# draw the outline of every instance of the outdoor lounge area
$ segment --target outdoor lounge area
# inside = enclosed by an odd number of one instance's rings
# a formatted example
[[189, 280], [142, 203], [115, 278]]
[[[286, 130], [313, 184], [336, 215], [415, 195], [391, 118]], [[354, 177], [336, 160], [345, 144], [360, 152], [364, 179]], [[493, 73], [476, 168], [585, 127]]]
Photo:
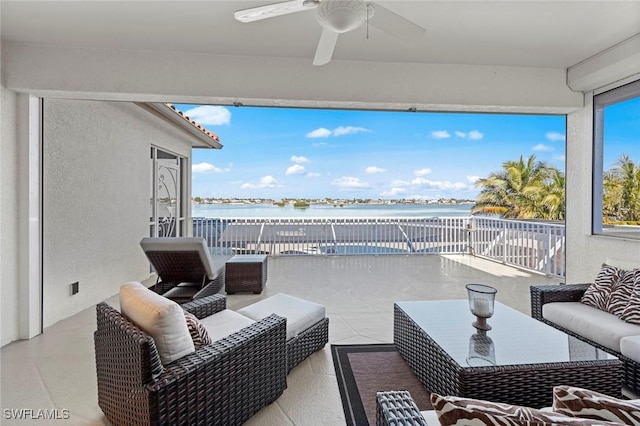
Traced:
[[[410, 254], [333, 256], [352, 223], [313, 225], [331, 230], [320, 245], [308, 246], [294, 220], [267, 224], [268, 214], [248, 223], [205, 220], [201, 225], [225, 225], [228, 239], [218, 249], [245, 246], [246, 254], [271, 255], [251, 265], [268, 277], [239, 290], [226, 299], [226, 308], [236, 311], [282, 292], [324, 306], [329, 323], [327, 346], [305, 357], [286, 376], [286, 390], [247, 421], [249, 425], [340, 425], [346, 420], [330, 348], [334, 344], [393, 343], [395, 302], [466, 299], [465, 284], [482, 283], [496, 287], [498, 303], [530, 316], [531, 287], [592, 282], [603, 262], [612, 257], [629, 266], [640, 263], [640, 221], [618, 218], [618, 214], [638, 212], [637, 206], [608, 211], [609, 157], [624, 153], [611, 150], [612, 134], [637, 135], [637, 118], [614, 124], [604, 117], [628, 101], [640, 101], [640, 1], [591, 0], [447, 1], [380, 0], [368, 5], [361, 1], [295, 0], [273, 7], [274, 0], [160, 1], [0, 1], [0, 6], [0, 200], [0, 327], [2, 424], [30, 424], [19, 416], [48, 408], [59, 424], [108, 425], [98, 403], [94, 334], [97, 329], [96, 308], [104, 302], [119, 311], [118, 291], [125, 281], [159, 284], [140, 245], [141, 238], [164, 236], [209, 238], [222, 228], [194, 227], [192, 200], [200, 196], [237, 197], [240, 190], [251, 189], [250, 197], [276, 197], [271, 191], [290, 178], [286, 191], [305, 188], [320, 161], [296, 150], [301, 146], [330, 150], [342, 141], [335, 136], [370, 137], [353, 156], [342, 155], [355, 172], [323, 174], [327, 186], [354, 200], [353, 187], [371, 193], [371, 197], [396, 196], [438, 201], [441, 189], [460, 187], [470, 189], [492, 171], [464, 167], [456, 153], [469, 153], [471, 145], [484, 155], [470, 164], [487, 165], [486, 158], [502, 162], [502, 147], [518, 148], [520, 158], [545, 153], [562, 166], [552, 204], [558, 216], [540, 228], [524, 210], [525, 220], [445, 219], [357, 225], [361, 230], [394, 228], [393, 242]], [[430, 123], [411, 133], [420, 149], [412, 153], [400, 149], [398, 126], [380, 122], [374, 132], [354, 120], [327, 121], [320, 112], [349, 110], [428, 118]], [[302, 120], [276, 120], [298, 141], [292, 149], [254, 120], [239, 121], [240, 111], [255, 109], [297, 109], [314, 115], [303, 130], [290, 132]], [[333, 4], [357, 8], [353, 27], [338, 36], [323, 16]], [[390, 167], [354, 161], [380, 157], [382, 145], [399, 154], [402, 175], [376, 173]], [[504, 126], [506, 116], [555, 118], [561, 125]], [[471, 121], [456, 126], [439, 120], [449, 114], [490, 116], [495, 128]], [[222, 160], [232, 146], [261, 166], [241, 169], [238, 162]], [[200, 277], [213, 293], [222, 285], [219, 265]], [[214, 178], [209, 194], [197, 194], [199, 172]], [[214, 111], [198, 117], [177, 110], [180, 104]], [[397, 192], [414, 180], [433, 192]], [[400, 184], [374, 191], [363, 179]], [[629, 147], [634, 171], [640, 152], [635, 139]], [[262, 153], [279, 154], [277, 174]], [[237, 229], [260, 229], [250, 242]], [[437, 176], [435, 165], [447, 172], [455, 169], [459, 177]], [[234, 137], [237, 127], [251, 129], [252, 137]], [[434, 222], [454, 232], [430, 234]], [[640, 359], [628, 358], [624, 367], [635, 372]], [[306, 175], [301, 173], [300, 159], [310, 160]], [[450, 156], [434, 156], [444, 146], [451, 148]], [[637, 201], [636, 190], [618, 194]], [[640, 342], [632, 341], [631, 350], [638, 353]], [[240, 178], [226, 179], [231, 168]], [[409, 168], [405, 159], [421, 162]]]
[[[489, 261], [463, 255], [441, 256], [381, 256], [317, 257], [279, 257], [270, 259], [268, 281], [261, 295], [243, 294], [228, 296], [228, 307], [236, 310], [280, 292], [325, 304], [329, 321], [329, 344], [303, 361], [287, 375], [287, 390], [273, 403], [265, 407], [247, 421], [246, 425], [339, 425], [345, 421], [330, 350], [330, 344], [387, 343], [393, 342], [393, 303], [402, 300], [433, 300], [466, 298], [465, 284], [477, 282], [490, 284], [498, 289], [497, 300], [524, 313], [529, 313], [529, 285], [556, 284], [559, 280], [530, 273]], [[2, 348], [2, 407], [46, 407], [67, 410], [71, 419], [64, 424], [95, 425], [108, 424], [97, 404], [97, 397], [93, 337], [96, 326], [96, 312], [93, 306], [46, 329], [45, 333], [30, 340], [14, 342]], [[118, 307], [117, 298], [110, 298], [106, 303]]]

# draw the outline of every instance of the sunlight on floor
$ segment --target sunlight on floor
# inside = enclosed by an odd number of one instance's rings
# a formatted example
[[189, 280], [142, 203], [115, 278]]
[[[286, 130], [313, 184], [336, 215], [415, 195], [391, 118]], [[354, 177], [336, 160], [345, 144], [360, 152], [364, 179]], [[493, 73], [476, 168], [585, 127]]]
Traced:
[[474, 268], [497, 277], [515, 277], [528, 278], [538, 276], [538, 274], [532, 273], [517, 269], [513, 267], [495, 262], [490, 262], [480, 258], [468, 255], [441, 255], [443, 257], [464, 265]]

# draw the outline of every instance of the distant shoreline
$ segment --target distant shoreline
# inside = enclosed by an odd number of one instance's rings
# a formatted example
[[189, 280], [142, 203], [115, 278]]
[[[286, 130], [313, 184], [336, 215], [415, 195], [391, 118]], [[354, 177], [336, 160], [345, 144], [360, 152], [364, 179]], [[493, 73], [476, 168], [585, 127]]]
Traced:
[[334, 218], [405, 217], [468, 217], [472, 207], [472, 203], [448, 204], [405, 204], [401, 203], [393, 204], [363, 204], [353, 203], [341, 205], [331, 204], [311, 204], [307, 207], [295, 207], [292, 203], [281, 206], [265, 203], [205, 203], [205, 204], [192, 204], [192, 217], [229, 218], [327, 218]]
[[216, 205], [220, 204], [235, 205], [254, 205], [258, 204], [279, 206], [300, 204], [302, 203], [312, 205], [412, 205], [426, 206], [431, 205], [463, 205], [474, 204], [476, 201], [465, 199], [446, 199], [442, 198], [435, 200], [394, 199], [332, 199], [328, 198], [322, 199], [286, 199], [280, 200], [248, 198], [249, 199], [239, 198], [214, 198], [192, 197], [192, 205]]

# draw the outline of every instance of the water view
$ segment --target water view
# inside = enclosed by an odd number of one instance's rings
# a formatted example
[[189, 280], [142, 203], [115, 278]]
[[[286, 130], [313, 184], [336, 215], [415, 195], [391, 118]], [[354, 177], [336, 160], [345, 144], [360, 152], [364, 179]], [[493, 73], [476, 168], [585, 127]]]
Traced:
[[472, 204], [424, 204], [420, 205], [408, 204], [351, 204], [340, 207], [331, 205], [313, 204], [305, 208], [296, 208], [291, 205], [281, 206], [266, 204], [192, 204], [192, 216], [229, 219], [234, 218], [364, 218], [399, 217], [415, 218], [424, 217], [469, 217]]

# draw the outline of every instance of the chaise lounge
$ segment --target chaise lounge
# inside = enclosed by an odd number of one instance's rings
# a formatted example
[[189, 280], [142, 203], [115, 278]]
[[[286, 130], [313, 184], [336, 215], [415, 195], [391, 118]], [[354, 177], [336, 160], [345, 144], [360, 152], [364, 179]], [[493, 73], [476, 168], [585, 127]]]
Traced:
[[232, 257], [232, 253], [211, 255], [203, 237], [173, 237], [169, 238], [157, 237], [146, 237], [141, 240], [140, 245], [158, 276], [156, 284], [151, 287], [153, 291], [179, 303], [184, 303], [196, 299], [218, 293], [224, 285], [225, 275], [225, 262]]

